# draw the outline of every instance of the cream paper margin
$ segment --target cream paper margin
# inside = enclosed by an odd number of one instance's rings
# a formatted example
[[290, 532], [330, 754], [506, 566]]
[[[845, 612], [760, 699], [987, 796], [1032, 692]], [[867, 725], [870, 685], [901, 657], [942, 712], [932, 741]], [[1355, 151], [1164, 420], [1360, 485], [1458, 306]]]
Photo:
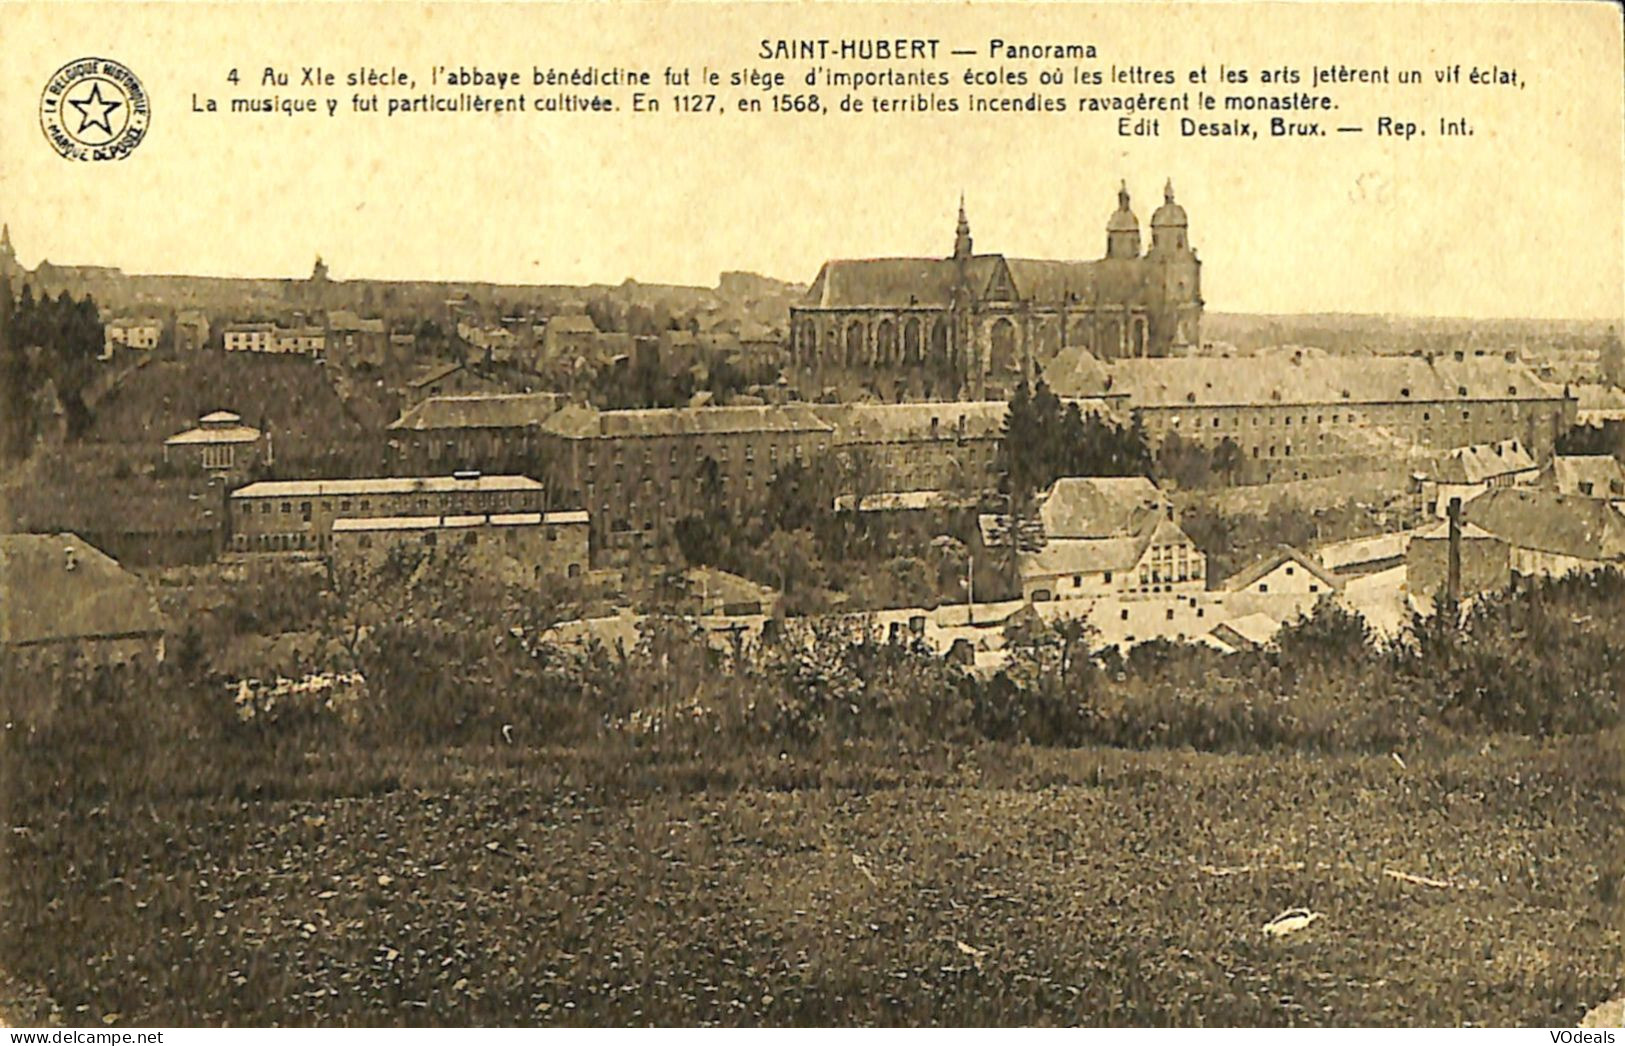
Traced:
[[[948, 253], [959, 194], [965, 193], [979, 249], [1026, 257], [1098, 258], [1120, 178], [1129, 183], [1143, 225], [1172, 177], [1204, 263], [1204, 295], [1211, 310], [1393, 312], [1419, 315], [1617, 318], [1625, 313], [1625, 149], [1620, 8], [1603, 2], [1476, 4], [1201, 3], [909, 4], [878, 3], [550, 4], [420, 3], [98, 4], [0, 3], [0, 209], [23, 263], [115, 264], [126, 271], [302, 277], [320, 252], [339, 278], [463, 279], [521, 283], [665, 282], [713, 285], [719, 270], [743, 269], [808, 282], [826, 257]], [[1435, 124], [1438, 116], [1465, 116], [1478, 131], [1471, 139], [1380, 140], [1370, 133], [1302, 142], [1120, 137], [1076, 116], [577, 116], [303, 120], [191, 114], [192, 94], [225, 96], [225, 72], [324, 67], [466, 65], [527, 71], [534, 65], [772, 67], [754, 57], [760, 38], [932, 37], [983, 52], [942, 66], [991, 68], [987, 40], [1088, 42], [1100, 48], [1096, 65], [1377, 66], [1433, 68], [1453, 64], [1517, 67], [1527, 87], [1462, 89], [1443, 102], [1434, 87], [1361, 89], [1352, 110], [1367, 127], [1382, 112]], [[154, 103], [148, 139], [125, 161], [74, 164], [57, 157], [38, 128], [39, 93], [52, 70], [83, 54], [118, 59], [140, 75]]]

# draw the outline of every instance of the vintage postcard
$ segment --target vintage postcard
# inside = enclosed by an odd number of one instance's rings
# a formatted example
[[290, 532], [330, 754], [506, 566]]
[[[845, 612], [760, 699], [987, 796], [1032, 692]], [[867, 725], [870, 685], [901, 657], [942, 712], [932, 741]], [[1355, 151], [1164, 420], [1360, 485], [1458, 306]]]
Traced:
[[1614, 1043], [1625, 993], [1621, 696], [1625, 680], [1625, 63], [1621, 9], [1614, 3], [142, 2], [0, 1], [0, 1025], [94, 1030], [265, 1027], [1547, 1027], [1555, 1042]]

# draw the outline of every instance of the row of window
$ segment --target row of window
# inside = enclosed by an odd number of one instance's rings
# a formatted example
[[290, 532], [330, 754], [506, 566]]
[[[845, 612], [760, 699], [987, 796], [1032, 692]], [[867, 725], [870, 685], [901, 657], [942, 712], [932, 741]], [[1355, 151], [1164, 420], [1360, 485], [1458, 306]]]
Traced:
[[[536, 492], [487, 492], [475, 494], [470, 493], [408, 496], [394, 495], [377, 499], [377, 509], [383, 513], [409, 508], [425, 513], [437, 508], [443, 511], [461, 510], [472, 513], [507, 508], [526, 511], [541, 511], [540, 498]], [[276, 503], [276, 511], [282, 514], [292, 514], [296, 504], [299, 514], [308, 522], [318, 506], [323, 513], [337, 512], [341, 515], [352, 512], [372, 513], [375, 500], [369, 497], [353, 498], [328, 498], [307, 500], [282, 500]], [[273, 499], [240, 500], [245, 515], [253, 514], [255, 500], [260, 514], [267, 515], [273, 512]]]
[[203, 467], [207, 469], [229, 469], [233, 467], [235, 448], [231, 445], [207, 445], [203, 448], [202, 455]]
[[232, 544], [235, 551], [275, 552], [280, 551], [320, 551], [325, 549], [326, 543], [324, 536], [306, 532], [307, 533], [279, 533], [250, 535], [239, 533], [233, 536]]
[[[1414, 415], [1414, 408], [1397, 406], [1376, 406], [1362, 414], [1356, 411], [1290, 415], [1265, 414], [1242, 407], [1228, 413], [1228, 427], [1224, 422], [1225, 414], [1206, 418], [1198, 414], [1191, 418], [1194, 427], [1220, 429], [1224, 428], [1239, 429], [1246, 427], [1249, 418], [1251, 427], [1275, 426], [1279, 415], [1281, 426], [1307, 426], [1311, 424], [1326, 425], [1362, 424], [1372, 422], [1379, 424], [1402, 424]], [[1522, 402], [1479, 403], [1480, 416], [1503, 420], [1516, 419], [1525, 406]], [[1183, 418], [1181, 414], [1153, 415], [1148, 418], [1148, 423], [1154, 426], [1164, 419], [1168, 428], [1181, 428]], [[1424, 410], [1421, 415], [1422, 423], [1434, 423], [1433, 410]], [[1470, 422], [1473, 416], [1471, 409], [1462, 409], [1460, 421]], [[1438, 420], [1442, 422], [1452, 420], [1441, 410]]]

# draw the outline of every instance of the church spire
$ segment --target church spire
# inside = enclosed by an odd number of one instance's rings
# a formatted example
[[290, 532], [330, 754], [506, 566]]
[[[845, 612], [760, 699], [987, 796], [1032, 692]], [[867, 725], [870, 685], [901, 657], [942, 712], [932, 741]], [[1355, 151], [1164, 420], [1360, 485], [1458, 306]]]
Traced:
[[964, 195], [962, 191], [959, 206], [954, 253], [954, 259], [968, 259], [972, 254], [972, 239], [965, 204]]
[[1118, 195], [1118, 207], [1108, 221], [1106, 257], [1110, 259], [1131, 259], [1139, 257], [1141, 244], [1139, 222], [1131, 208], [1131, 199], [1124, 179], [1120, 184]]
[[1164, 192], [1165, 203], [1174, 203], [1174, 191], [1170, 177], [1166, 180]]

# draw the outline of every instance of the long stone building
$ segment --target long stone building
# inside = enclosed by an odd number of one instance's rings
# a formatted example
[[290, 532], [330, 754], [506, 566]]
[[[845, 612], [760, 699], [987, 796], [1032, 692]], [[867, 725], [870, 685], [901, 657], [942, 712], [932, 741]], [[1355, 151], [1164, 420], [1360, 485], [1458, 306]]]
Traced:
[[1409, 454], [1441, 453], [1457, 447], [1517, 439], [1539, 464], [1551, 459], [1557, 439], [1575, 423], [1578, 403], [1569, 390], [1543, 381], [1517, 359], [1473, 357], [1460, 352], [1436, 357], [1331, 356], [1312, 350], [1274, 351], [1251, 357], [1120, 360], [1105, 368], [1083, 356], [1045, 372], [1050, 385], [1063, 397], [1110, 395], [1139, 417], [1154, 447], [1177, 435], [1181, 441], [1212, 447], [1227, 439], [1238, 448], [1242, 465], [1233, 481], [1264, 482], [1318, 478], [1350, 470], [1405, 465]]
[[792, 462], [809, 463], [830, 451], [835, 428], [803, 405], [616, 410], [604, 411], [574, 403], [549, 416], [541, 425], [538, 446], [552, 505], [587, 510], [594, 554], [615, 559], [671, 541], [678, 521], [714, 506], [713, 498], [735, 507], [760, 500], [777, 471]]
[[1105, 256], [1093, 261], [1034, 260], [976, 253], [962, 201], [952, 254], [945, 258], [901, 258], [826, 261], [802, 303], [791, 307], [791, 355], [797, 383], [807, 392], [854, 382], [891, 396], [976, 398], [999, 395], [1064, 348], [1080, 347], [1103, 359], [1166, 356], [1200, 344], [1202, 306], [1199, 261], [1189, 242], [1187, 213], [1175, 200], [1171, 182], [1151, 220], [1151, 245], [1142, 252], [1140, 225], [1125, 185], [1107, 225]]

